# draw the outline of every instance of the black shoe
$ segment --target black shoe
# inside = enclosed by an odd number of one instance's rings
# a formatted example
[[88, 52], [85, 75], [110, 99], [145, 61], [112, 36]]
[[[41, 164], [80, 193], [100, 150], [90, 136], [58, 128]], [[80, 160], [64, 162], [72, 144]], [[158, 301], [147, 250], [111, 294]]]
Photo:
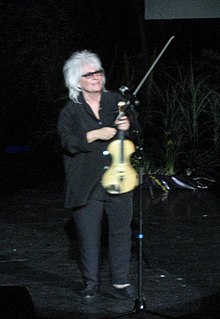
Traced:
[[80, 293], [81, 297], [85, 298], [86, 299], [90, 299], [95, 297], [99, 291], [99, 287], [98, 285], [93, 283], [86, 284], [86, 286], [83, 290], [82, 289]]
[[134, 290], [132, 286], [130, 285], [123, 288], [117, 288], [113, 287], [112, 297], [116, 298], [117, 299], [132, 299], [130, 300], [134, 299]]

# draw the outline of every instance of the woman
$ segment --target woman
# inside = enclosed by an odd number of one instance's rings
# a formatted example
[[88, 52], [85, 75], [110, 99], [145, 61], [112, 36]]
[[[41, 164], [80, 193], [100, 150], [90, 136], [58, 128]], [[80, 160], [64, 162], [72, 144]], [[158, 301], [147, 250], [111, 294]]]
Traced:
[[101, 235], [103, 214], [107, 214], [108, 223], [109, 255], [112, 280], [112, 295], [117, 298], [133, 298], [133, 290], [129, 280], [129, 272], [131, 248], [131, 231], [130, 227], [132, 219], [132, 192], [111, 195], [102, 187], [101, 180], [106, 169], [111, 163], [111, 157], [105, 153], [110, 142], [117, 137], [118, 130], [128, 132], [130, 125], [129, 117], [124, 115], [117, 119], [119, 112], [117, 103], [123, 99], [118, 93], [105, 91], [105, 75], [99, 57], [93, 52], [85, 50], [75, 52], [66, 62], [63, 69], [66, 87], [68, 88], [70, 100], [61, 111], [58, 122], [58, 130], [62, 146], [64, 150], [64, 159], [66, 186], [65, 207], [73, 209], [73, 217], [79, 240], [85, 286], [81, 293], [84, 298], [92, 298], [99, 292], [100, 282]]

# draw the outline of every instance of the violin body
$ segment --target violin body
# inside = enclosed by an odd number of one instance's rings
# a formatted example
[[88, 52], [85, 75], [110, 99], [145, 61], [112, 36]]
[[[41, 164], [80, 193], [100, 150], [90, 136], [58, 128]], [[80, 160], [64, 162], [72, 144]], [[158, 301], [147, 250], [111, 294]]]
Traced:
[[108, 150], [112, 157], [112, 162], [111, 166], [107, 169], [103, 175], [102, 180], [102, 186], [111, 194], [120, 194], [128, 192], [133, 190], [139, 184], [139, 180], [138, 175], [135, 169], [131, 166], [130, 162], [130, 158], [131, 154], [135, 152], [135, 147], [132, 141], [128, 140], [124, 140], [122, 137], [123, 132], [119, 132], [121, 133], [121, 138], [110, 143], [107, 150]]

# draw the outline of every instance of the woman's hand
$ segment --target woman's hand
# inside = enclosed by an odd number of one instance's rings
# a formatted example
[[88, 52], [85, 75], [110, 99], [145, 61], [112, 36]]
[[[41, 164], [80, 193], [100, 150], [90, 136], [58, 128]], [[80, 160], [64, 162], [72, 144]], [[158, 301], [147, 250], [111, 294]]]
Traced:
[[129, 120], [127, 116], [121, 116], [120, 119], [116, 120], [115, 123], [115, 124], [119, 130], [127, 131], [129, 129], [130, 125], [130, 124]]
[[104, 127], [100, 129], [94, 130], [87, 132], [87, 139], [88, 143], [91, 143], [97, 140], [109, 140], [113, 138], [116, 134], [118, 129], [120, 130], [126, 131], [129, 129], [130, 125], [130, 124], [129, 120], [127, 116], [121, 116], [120, 119], [119, 119], [115, 121], [115, 125], [117, 126], [117, 129], [115, 128], [109, 127]]
[[95, 130], [94, 130], [87, 132], [87, 139], [88, 143], [91, 143], [97, 140], [109, 140], [115, 136], [117, 132], [118, 131], [114, 128], [110, 127], [103, 127], [103, 128]]

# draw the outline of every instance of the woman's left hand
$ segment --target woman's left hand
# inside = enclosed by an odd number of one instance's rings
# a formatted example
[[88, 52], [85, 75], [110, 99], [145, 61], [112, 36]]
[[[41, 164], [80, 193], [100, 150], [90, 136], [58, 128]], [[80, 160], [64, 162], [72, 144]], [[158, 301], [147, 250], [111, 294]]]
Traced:
[[130, 125], [130, 124], [129, 120], [127, 116], [121, 116], [120, 119], [116, 120], [115, 123], [115, 124], [119, 130], [121, 130], [125, 131], [129, 129]]

